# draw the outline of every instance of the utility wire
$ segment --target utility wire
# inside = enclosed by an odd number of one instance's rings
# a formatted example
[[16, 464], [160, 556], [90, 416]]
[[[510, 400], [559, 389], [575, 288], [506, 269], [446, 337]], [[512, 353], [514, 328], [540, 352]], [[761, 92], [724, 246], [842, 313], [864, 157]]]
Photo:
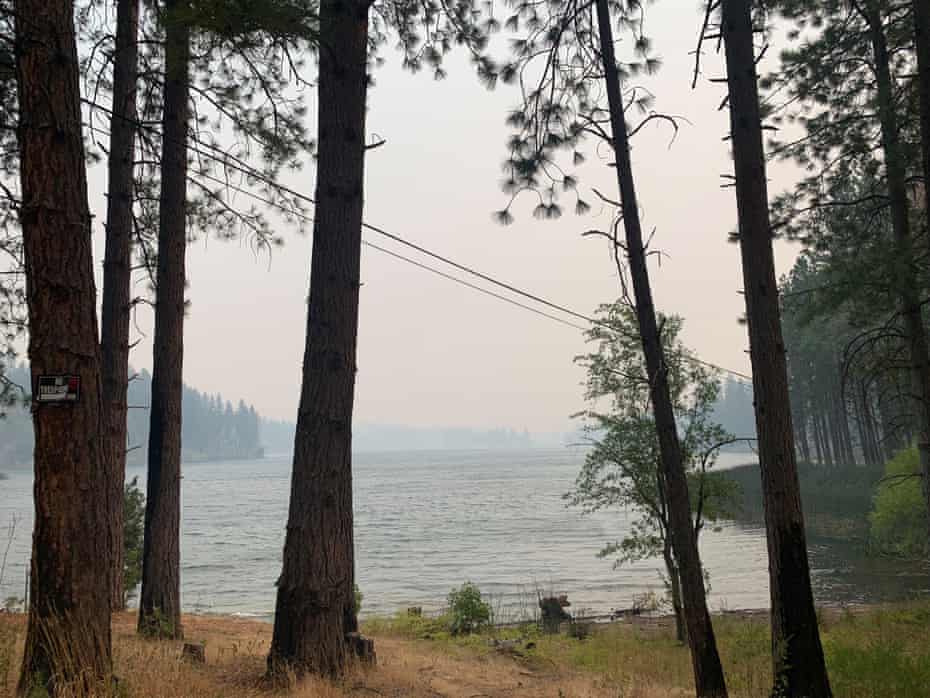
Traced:
[[[616, 327], [576, 311], [460, 263], [382, 228], [362, 221], [362, 227], [452, 267], [517, 295], [595, 326], [599, 326], [612, 332], [618, 332]], [[203, 142], [189, 134], [188, 148], [203, 157], [219, 163], [225, 168], [235, 171], [304, 202], [315, 206], [317, 202], [311, 197], [273, 180], [215, 145]], [[454, 281], [568, 325], [583, 330], [587, 329], [481, 288], [428, 266], [362, 240], [367, 245]], [[163, 138], [161, 131], [154, 126], [117, 114], [110, 109], [81, 96], [81, 102], [110, 116], [129, 121], [139, 129], [143, 129]], [[215, 177], [200, 174], [224, 186], [260, 200], [269, 205], [305, 219], [312, 220], [296, 211], [285, 209], [280, 205]], [[692, 356], [686, 356], [691, 362], [729, 374], [751, 383], [751, 376]], [[190, 147], [190, 143], [212, 150], [216, 155], [207, 153], [195, 147]], [[97, 129], [105, 133], [105, 129]]]
[[[562, 324], [586, 332], [586, 327], [566, 320], [515, 300], [509, 297], [494, 292], [401, 254], [383, 247], [363, 238], [361, 244], [378, 251], [476, 291]], [[284, 210], [281, 205], [255, 192], [238, 186], [208, 173], [200, 172], [196, 176], [209, 180], [238, 193], [248, 196], [268, 206]], [[290, 214], [307, 222], [313, 222], [313, 218], [298, 211], [286, 211]], [[84, 125], [101, 135], [108, 135], [105, 130], [85, 123]]]

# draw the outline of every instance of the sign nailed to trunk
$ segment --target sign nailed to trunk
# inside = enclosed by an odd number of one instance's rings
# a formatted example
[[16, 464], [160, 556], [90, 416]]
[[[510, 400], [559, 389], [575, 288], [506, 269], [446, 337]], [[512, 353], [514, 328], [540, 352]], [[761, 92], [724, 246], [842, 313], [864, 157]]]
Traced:
[[80, 377], [76, 375], [39, 375], [36, 396], [36, 402], [41, 403], [74, 403], [78, 401], [80, 394]]

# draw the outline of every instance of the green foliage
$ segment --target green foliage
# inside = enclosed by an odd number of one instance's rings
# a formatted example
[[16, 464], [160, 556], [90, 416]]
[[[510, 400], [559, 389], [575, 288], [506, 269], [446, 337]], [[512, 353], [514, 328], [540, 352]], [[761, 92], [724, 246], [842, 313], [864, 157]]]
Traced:
[[886, 465], [885, 476], [876, 489], [873, 510], [870, 515], [870, 543], [873, 549], [884, 554], [914, 558], [925, 556], [930, 548], [927, 537], [927, 511], [921, 488], [919, 456], [916, 448], [910, 448], [900, 453]]
[[[586, 513], [608, 507], [633, 508], [639, 515], [625, 538], [606, 545], [599, 554], [603, 557], [616, 555], [616, 565], [657, 556], [667, 550], [669, 524], [663, 474], [659, 457], [658, 437], [652, 413], [650, 391], [635, 314], [621, 301], [598, 308], [596, 315], [600, 323], [586, 333], [594, 350], [575, 359], [587, 370], [586, 395], [591, 408], [579, 414], [592, 447], [571, 491], [563, 497]], [[734, 439], [713, 420], [713, 409], [721, 390], [717, 377], [705, 366], [696, 362], [678, 338], [682, 325], [680, 318], [670, 316], [661, 320], [671, 396], [679, 427], [697, 533], [709, 522], [732, 514], [737, 488], [733, 482], [711, 471], [719, 448]]]
[[489, 624], [491, 619], [491, 606], [483, 600], [480, 590], [473, 582], [465, 582], [461, 587], [452, 589], [448, 596], [450, 623], [450, 630], [453, 635], [466, 635], [478, 631]]
[[[517, 38], [510, 40], [512, 58], [500, 67], [498, 74], [502, 82], [518, 84], [522, 100], [506, 119], [513, 132], [508, 141], [502, 188], [509, 199], [504, 209], [495, 213], [495, 219], [505, 225], [513, 221], [511, 206], [523, 192], [533, 192], [531, 198], [537, 201], [532, 216], [545, 220], [558, 219], [562, 214], [561, 196], [569, 197], [578, 216], [588, 213], [592, 206], [581, 197], [577, 175], [573, 169], [585, 161], [584, 140], [590, 136], [607, 147], [613, 147], [607, 123], [606, 92], [603, 88], [604, 68], [600, 47], [595, 3], [580, 0], [540, 3], [523, 0], [508, 0], [511, 12], [503, 27]], [[617, 42], [619, 76], [632, 134], [648, 121], [659, 118], [653, 113], [653, 93], [632, 83], [636, 78], [656, 73], [661, 63], [653, 53], [650, 39], [643, 34], [645, 1], [641, 0], [620, 0], [609, 4], [610, 12], [625, 40]]]
[[[802, 241], [805, 247], [783, 287], [785, 339], [788, 351], [792, 400], [802, 457], [832, 465], [849, 465], [856, 456], [848, 446], [847, 422], [870, 425], [859, 433], [865, 462], [878, 465], [884, 460], [883, 448], [893, 451], [904, 445], [901, 435], [914, 427], [906, 362], [900, 359], [907, 351], [899, 308], [902, 289], [918, 287], [921, 298], [930, 281], [923, 258], [894, 242], [888, 172], [896, 166], [906, 179], [917, 180], [921, 172], [917, 90], [918, 82], [912, 79], [914, 60], [914, 24], [908, 7], [880, 0], [852, 4], [835, 0], [781, 0], [768, 6], [780, 14], [779, 25], [786, 29], [787, 46], [781, 53], [778, 68], [762, 82], [768, 94], [766, 120], [773, 138], [768, 153], [798, 163], [806, 172], [794, 189], [779, 196], [773, 204], [778, 234]], [[920, 208], [908, 203], [902, 217], [910, 215], [915, 238], [926, 223]], [[880, 67], [889, 71], [888, 105], [879, 90]], [[879, 64], [874, 44], [878, 36], [887, 44], [888, 54]], [[895, 124], [881, 122], [881, 113], [893, 113]], [[883, 128], [894, 130], [894, 139], [883, 139]], [[880, 416], [881, 430], [871, 427], [874, 416]]]
[[400, 611], [390, 617], [381, 617], [367, 618], [363, 624], [365, 632], [372, 635], [386, 635], [408, 639], [446, 639], [450, 637], [451, 616], [447, 615], [432, 617], [411, 614], [404, 611]]
[[[872, 507], [875, 487], [881, 476], [881, 470], [873, 467], [853, 466], [841, 466], [828, 469], [809, 463], [801, 462], [798, 466], [799, 480], [806, 525], [810, 533], [847, 540], [854, 539], [864, 541], [868, 536], [868, 514]], [[761, 479], [758, 465], [752, 464], [727, 470], [723, 475], [737, 483], [739, 490], [737, 517], [760, 522], [764, 514]]]
[[134, 477], [131, 481], [125, 484], [123, 506], [123, 605], [126, 605], [140, 583], [142, 574], [143, 539], [145, 506], [145, 497], [138, 485], [138, 478]]
[[[185, 461], [213, 459], [257, 458], [263, 455], [261, 420], [255, 408], [241, 400], [235, 406], [221, 395], [209, 395], [184, 384], [182, 395], [182, 431], [183, 457]], [[7, 465], [32, 465], [33, 431], [28, 405], [9, 409], [4, 419], [0, 420], [0, 463]], [[146, 409], [130, 409], [127, 415], [128, 443], [133, 449], [126, 455], [129, 462], [144, 463], [145, 449], [148, 442], [149, 415]], [[130, 382], [127, 394], [128, 405], [143, 406], [150, 404], [151, 374], [143, 369]], [[28, 388], [30, 381], [28, 366], [9, 367], [7, 378], [15, 383], [15, 391], [18, 396], [23, 393], [18, 386]], [[293, 444], [292, 427], [288, 427], [290, 434], [288, 448]]]

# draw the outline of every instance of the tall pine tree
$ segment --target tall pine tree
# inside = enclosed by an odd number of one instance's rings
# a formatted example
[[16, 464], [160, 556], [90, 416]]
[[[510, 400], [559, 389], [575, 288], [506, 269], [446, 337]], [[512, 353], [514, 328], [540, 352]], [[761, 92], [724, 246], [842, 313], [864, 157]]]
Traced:
[[831, 694], [818, 627], [811, 583], [788, 389], [787, 368], [781, 328], [778, 290], [775, 273], [762, 129], [762, 119], [757, 82], [752, 0], [722, 0], [720, 26], [726, 57], [730, 130], [734, 160], [740, 244], [753, 379], [753, 389], [769, 558], [774, 695], [804, 696], [808, 698], [829, 698]]
[[91, 221], [88, 204], [73, 5], [69, 0], [18, 0], [14, 3], [16, 34], [16, 77], [19, 112], [19, 155], [22, 197], [21, 214], [29, 321], [29, 355], [35, 395], [40, 376], [61, 376], [78, 394], [69, 404], [34, 403], [34, 502], [35, 510], [28, 623], [19, 689], [23, 693], [94, 693], [111, 671], [109, 518], [106, 512], [109, 488], [106, 451], [101, 440], [105, 427], [91, 243]]

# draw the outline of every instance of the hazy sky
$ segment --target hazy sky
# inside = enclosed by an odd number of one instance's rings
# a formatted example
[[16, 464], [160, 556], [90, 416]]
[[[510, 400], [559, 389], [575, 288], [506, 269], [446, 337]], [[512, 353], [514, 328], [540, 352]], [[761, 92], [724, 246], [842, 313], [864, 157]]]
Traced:
[[[369, 100], [368, 130], [387, 141], [367, 157], [365, 220], [585, 314], [618, 295], [617, 279], [604, 243], [579, 237], [583, 230], [608, 224], [610, 213], [595, 204], [590, 216], [578, 218], [569, 211], [557, 221], [534, 220], [529, 197], [515, 208], [516, 223], [502, 228], [490, 216], [507, 201], [499, 187], [508, 131], [503, 119], [518, 97], [507, 85], [489, 93], [479, 84], [462, 55], [449, 60], [449, 78], [437, 83], [427, 74], [410, 75], [399, 68], [399, 54], [385, 46], [387, 65], [377, 71]], [[483, 295], [363, 247], [356, 422], [567, 430], [571, 413], [581, 408], [581, 373], [571, 359], [585, 347], [580, 332]], [[634, 140], [633, 162], [646, 230], [657, 229], [654, 245], [669, 255], [652, 268], [653, 288], [660, 310], [685, 316], [685, 341], [707, 360], [748, 372], [746, 330], [736, 322], [743, 311], [738, 248], [726, 241], [736, 217], [733, 189], [720, 189], [720, 174], [732, 171], [726, 135], [727, 113], [718, 111], [724, 86], [703, 81], [691, 91], [692, 52], [700, 18], [694, 0], [667, 0], [650, 8], [647, 27], [665, 67], [645, 84], [657, 95], [657, 109], [688, 118], [671, 149], [667, 126], [649, 127]], [[186, 382], [202, 390], [252, 402], [263, 415], [294, 420], [299, 396], [311, 238], [286, 232], [286, 246], [271, 257], [254, 255], [247, 245], [202, 239], [188, 251], [190, 313], [186, 325], [184, 368]], [[580, 171], [582, 187], [615, 192], [615, 180], [606, 159], [595, 157], [591, 142], [589, 163]], [[130, 356], [134, 367], [151, 367], [151, 310], [140, 308], [138, 322], [147, 335]], [[105, 213], [103, 170], [97, 166], [91, 174], [91, 205], [100, 221]], [[313, 166], [287, 179], [289, 185], [312, 196]], [[772, 194], [790, 184], [791, 169], [770, 171]], [[779, 274], [791, 266], [795, 248], [778, 246]], [[705, 58], [705, 73], [722, 75], [721, 58], [712, 54]], [[98, 261], [102, 256], [102, 234], [94, 238]], [[369, 234], [371, 241], [409, 252]]]

